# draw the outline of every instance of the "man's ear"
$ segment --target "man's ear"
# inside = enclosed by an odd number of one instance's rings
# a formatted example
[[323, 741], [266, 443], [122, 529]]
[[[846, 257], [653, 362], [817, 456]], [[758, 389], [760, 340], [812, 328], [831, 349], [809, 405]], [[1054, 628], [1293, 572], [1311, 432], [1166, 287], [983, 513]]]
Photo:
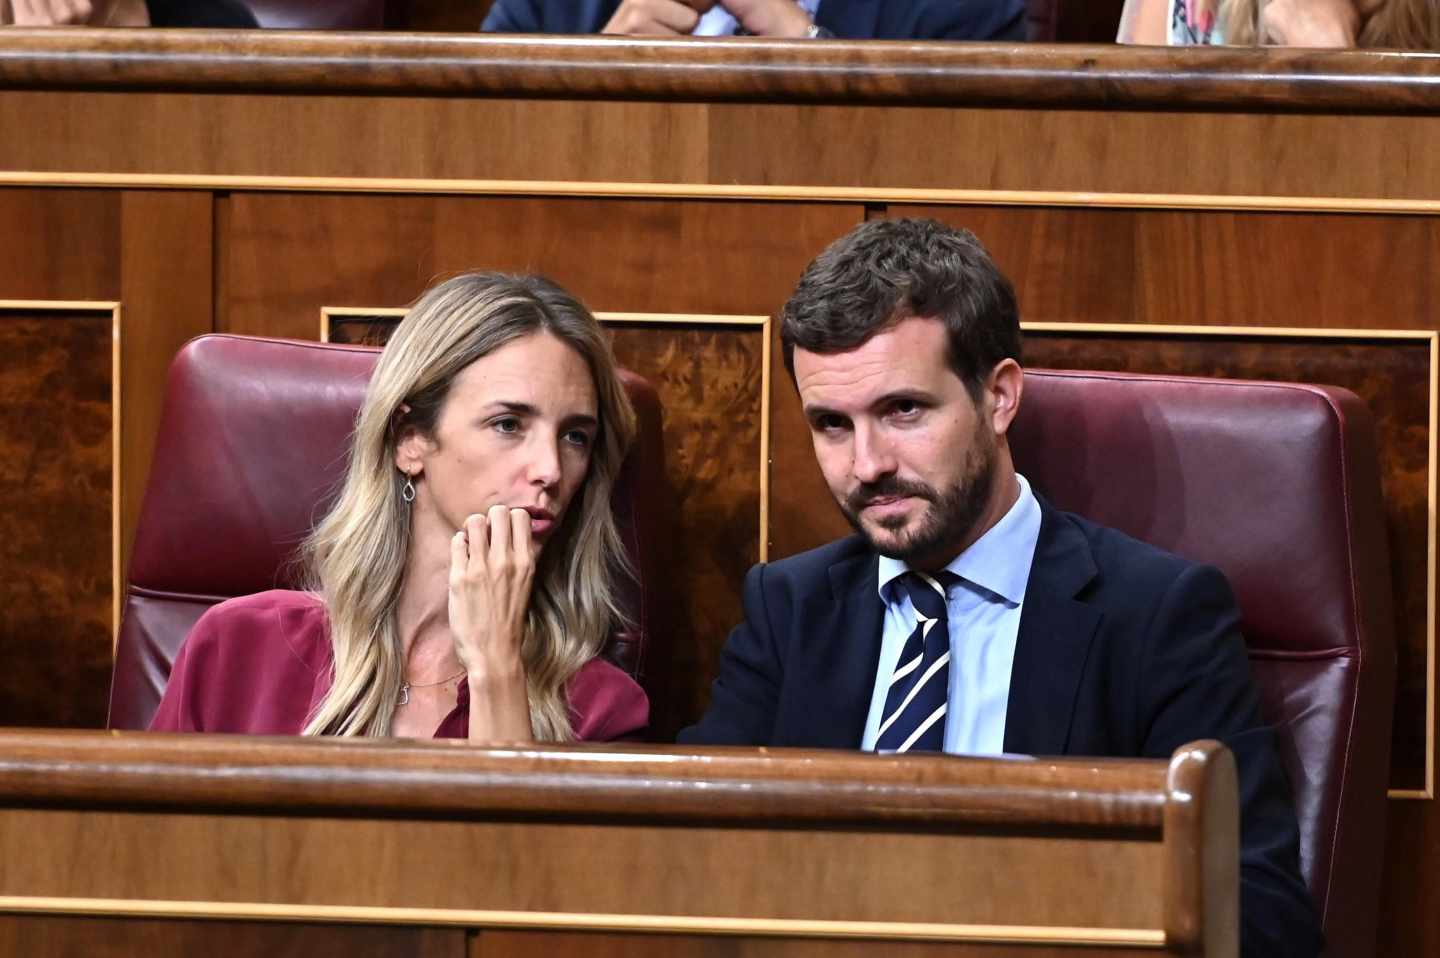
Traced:
[[1019, 410], [1024, 384], [1024, 372], [1018, 361], [1007, 357], [994, 367], [986, 383], [986, 393], [989, 403], [992, 428], [997, 436], [1005, 435]]

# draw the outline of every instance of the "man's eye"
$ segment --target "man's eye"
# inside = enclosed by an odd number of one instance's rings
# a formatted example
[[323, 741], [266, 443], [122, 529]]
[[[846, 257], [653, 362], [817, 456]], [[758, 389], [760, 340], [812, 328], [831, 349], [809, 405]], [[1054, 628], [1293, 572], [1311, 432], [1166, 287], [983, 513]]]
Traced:
[[894, 402], [892, 406], [892, 410], [899, 415], [910, 415], [919, 411], [921, 407], [916, 401], [908, 399], [902, 399]]
[[820, 431], [829, 432], [838, 430], [844, 428], [844, 421], [842, 417], [831, 415], [824, 415], [814, 419], [814, 428]]

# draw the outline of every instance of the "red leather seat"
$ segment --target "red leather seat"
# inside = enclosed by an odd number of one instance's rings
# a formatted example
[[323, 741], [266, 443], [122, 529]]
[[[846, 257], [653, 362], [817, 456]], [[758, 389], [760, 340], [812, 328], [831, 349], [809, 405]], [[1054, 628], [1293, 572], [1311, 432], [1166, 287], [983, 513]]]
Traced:
[[[210, 334], [188, 342], [171, 364], [156, 449], [133, 550], [116, 655], [108, 723], [111, 728], [144, 729], [158, 704], [177, 650], [193, 624], [208, 607], [228, 598], [296, 584], [293, 551], [325, 509], [343, 474], [348, 437], [379, 351], [373, 348]], [[656, 514], [665, 497], [659, 402], [652, 386], [632, 373], [621, 374], [638, 417], [638, 437], [612, 498], [631, 559], [639, 573], [625, 600], [635, 626], [612, 637], [605, 655], [643, 682], [645, 651], [656, 608], [655, 596], [643, 584], [655, 581], [662, 521]]]
[[1028, 370], [1020, 414], [1010, 435], [1016, 466], [1054, 504], [1225, 572], [1238, 596], [1253, 670], [1267, 720], [1277, 726], [1297, 805], [1301, 835], [1301, 866], [1324, 925], [1328, 956], [1371, 956], [1375, 949], [1395, 676], [1392, 596], [1373, 425], [1364, 403], [1346, 390], [1309, 385], [1121, 374]]

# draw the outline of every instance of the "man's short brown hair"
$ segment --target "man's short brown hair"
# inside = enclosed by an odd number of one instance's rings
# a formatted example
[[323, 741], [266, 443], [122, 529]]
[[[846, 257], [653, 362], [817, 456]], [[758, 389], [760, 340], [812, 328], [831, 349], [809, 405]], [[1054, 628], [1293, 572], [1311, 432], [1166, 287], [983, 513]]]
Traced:
[[823, 354], [849, 351], [898, 321], [914, 316], [938, 318], [947, 327], [947, 363], [976, 399], [992, 369], [1005, 358], [1021, 359], [1021, 340], [1014, 289], [973, 234], [927, 219], [881, 219], [865, 222], [830, 245], [810, 263], [781, 313], [781, 336], [785, 365], [794, 378], [794, 349]]

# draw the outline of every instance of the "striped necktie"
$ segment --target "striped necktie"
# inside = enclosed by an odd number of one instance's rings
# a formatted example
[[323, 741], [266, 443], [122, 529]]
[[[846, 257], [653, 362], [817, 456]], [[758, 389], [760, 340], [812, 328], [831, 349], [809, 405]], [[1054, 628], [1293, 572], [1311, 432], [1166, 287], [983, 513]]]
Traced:
[[905, 643], [890, 682], [882, 720], [875, 746], [877, 751], [943, 751], [950, 655], [946, 587], [958, 579], [953, 573], [943, 571], [934, 575], [911, 571], [899, 578], [908, 593], [916, 613], [916, 627]]

